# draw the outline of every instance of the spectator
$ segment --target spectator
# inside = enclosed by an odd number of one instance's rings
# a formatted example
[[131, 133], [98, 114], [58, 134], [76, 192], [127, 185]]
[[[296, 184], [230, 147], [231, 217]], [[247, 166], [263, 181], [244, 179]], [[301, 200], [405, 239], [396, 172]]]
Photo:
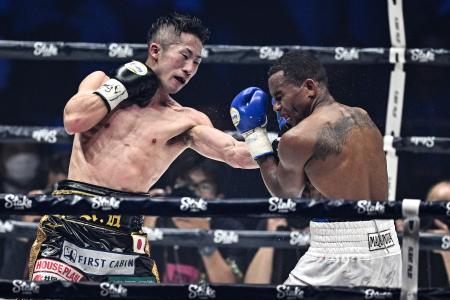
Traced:
[[[172, 246], [154, 246], [152, 253], [156, 261], [160, 262], [159, 267], [162, 283], [200, 283], [204, 282], [215, 283], [237, 283], [242, 281], [242, 273], [246, 250], [230, 248], [219, 249], [215, 247], [182, 247], [176, 245]], [[197, 164], [192, 164], [184, 168], [184, 171], [180, 171], [173, 181], [173, 188], [165, 189], [171, 193], [166, 196], [179, 197], [199, 197], [210, 202], [225, 196], [224, 182], [224, 166], [217, 162], [205, 158]], [[228, 218], [206, 218], [174, 217], [172, 218], [157, 218], [156, 220], [146, 219], [146, 225], [169, 228], [210, 230], [210, 229], [243, 230], [242, 225], [234, 219]]]
[[[15, 240], [16, 245], [12, 247], [9, 246], [5, 251], [5, 263], [1, 273], [7, 275], [11, 272], [15, 275], [8, 276], [12, 278], [21, 278], [28, 279], [28, 267], [29, 251], [31, 248], [34, 239], [30, 240], [22, 237]], [[46, 187], [43, 189], [29, 191], [27, 195], [35, 195], [45, 193], [51, 193], [56, 182], [67, 178], [68, 169], [70, 157], [70, 153], [64, 152], [57, 152], [45, 160], [44, 159], [43, 172], [47, 174], [46, 181]], [[26, 215], [22, 217], [22, 221], [33, 222], [37, 222], [42, 217], [33, 215]], [[27, 253], [24, 256], [18, 255], [18, 251]]]
[[38, 149], [35, 144], [3, 144], [1, 150], [1, 185], [0, 190], [4, 193], [26, 193], [32, 189], [34, 189], [42, 187], [44, 183], [40, 179], [42, 171], [41, 166], [41, 161]]
[[[422, 251], [426, 254], [424, 260], [419, 255], [419, 286], [426, 287], [446, 287], [449, 285], [450, 271], [450, 253], [447, 251]], [[443, 200], [450, 201], [450, 180], [445, 180], [437, 183], [431, 187], [427, 195], [426, 201], [436, 201]], [[448, 235], [450, 232], [448, 223], [438, 219], [433, 219], [425, 223], [427, 232], [439, 234], [444, 234]], [[420, 263], [421, 259], [424, 263]]]
[[[420, 288], [443, 287], [447, 287], [449, 284], [450, 272], [450, 255], [447, 251], [425, 250], [419, 250], [419, 275], [418, 284]], [[445, 222], [438, 219], [424, 217], [420, 219], [420, 228], [421, 232], [440, 234], [449, 234], [449, 225]], [[450, 181], [446, 180], [437, 183], [432, 186], [426, 196], [426, 201], [446, 200], [450, 201]], [[403, 232], [403, 219], [398, 219], [396, 222], [396, 228], [398, 232]]]
[[[2, 193], [26, 194], [31, 189], [41, 188], [44, 183], [42, 179], [42, 167], [38, 147], [34, 144], [4, 144], [1, 148], [0, 155], [1, 159], [0, 166], [1, 172], [0, 189]], [[27, 248], [26, 239], [10, 235], [0, 240], [1, 247], [0, 260], [0, 277], [4, 279], [15, 279], [22, 278], [26, 259], [29, 249]], [[14, 220], [22, 220], [22, 216], [16, 216], [10, 215], [5, 219]]]

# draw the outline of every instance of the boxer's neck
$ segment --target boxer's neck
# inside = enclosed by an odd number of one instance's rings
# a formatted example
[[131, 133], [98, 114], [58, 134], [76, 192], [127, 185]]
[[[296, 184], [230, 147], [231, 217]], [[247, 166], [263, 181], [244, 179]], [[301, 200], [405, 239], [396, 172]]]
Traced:
[[313, 100], [312, 101], [310, 108], [309, 115], [310, 115], [316, 110], [321, 107], [328, 105], [329, 105], [335, 102], [334, 98], [328, 93], [328, 91], [319, 90], [318, 93], [317, 97]]

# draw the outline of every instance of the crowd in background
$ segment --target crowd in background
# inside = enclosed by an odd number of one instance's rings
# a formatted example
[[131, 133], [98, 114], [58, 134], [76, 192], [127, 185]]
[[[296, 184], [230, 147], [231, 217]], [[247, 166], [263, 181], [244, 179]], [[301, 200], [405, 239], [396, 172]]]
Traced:
[[[58, 41], [104, 43], [144, 43], [148, 27], [158, 16], [173, 11], [181, 11], [199, 16], [212, 32], [210, 44], [249, 45], [285, 45], [367, 47], [390, 47], [386, 1], [328, 0], [306, 1], [255, 1], [192, 1], [140, 0], [117, 1], [97, 0], [70, 1], [50, 0], [35, 1], [21, 0], [0, 0], [0, 40]], [[67, 100], [77, 89], [76, 83], [90, 72], [98, 69], [108, 71], [115, 63], [97, 62], [18, 60], [0, 58], [0, 98], [3, 104], [0, 110], [1, 125], [62, 126], [62, 111]], [[211, 282], [216, 283], [282, 283], [305, 249], [275, 249], [270, 247], [257, 249], [180, 247], [179, 245], [152, 247], [152, 253], [160, 270], [163, 283]], [[257, 170], [232, 169], [223, 164], [200, 158], [195, 153], [185, 152], [151, 190], [152, 196], [194, 196], [206, 199], [265, 197], [269, 195]], [[450, 67], [405, 64], [406, 82], [401, 136], [447, 136], [450, 131], [449, 89]], [[195, 107], [209, 116], [216, 127], [222, 130], [234, 130], [229, 115], [229, 104], [238, 91], [249, 86], [259, 86], [267, 90], [267, 65], [202, 64], [196, 78], [181, 92], [174, 97], [184, 105]], [[51, 191], [55, 181], [63, 179], [67, 174], [70, 150], [30, 144], [4, 144], [0, 143], [0, 193], [34, 193]], [[346, 65], [326, 65], [330, 80], [332, 93], [344, 104], [361, 107], [369, 112], [377, 126], [384, 132], [390, 72], [393, 65]], [[449, 176], [450, 162], [447, 155], [400, 153], [397, 199], [412, 198], [450, 200], [449, 181], [430, 187]], [[413, 0], [403, 2], [407, 47], [450, 49], [450, 0], [427, 1]], [[152, 227], [249, 230], [307, 230], [308, 220], [237, 218], [163, 218], [147, 217], [144, 225]], [[23, 278], [31, 240], [13, 236], [1, 236], [0, 241], [0, 278]], [[420, 286], [447, 286], [450, 276], [450, 261], [447, 253], [435, 251], [420, 251]], [[448, 233], [449, 224], [432, 219], [422, 221], [422, 231]], [[269, 118], [269, 130], [276, 131], [275, 115]], [[3, 216], [4, 219], [23, 219], [17, 216]], [[26, 221], [35, 221], [34, 217], [25, 217]]]
[[[255, 248], [218, 248], [210, 246], [189, 247], [176, 245], [164, 246], [151, 245], [151, 254], [158, 264], [162, 283], [233, 283], [278, 284], [284, 282], [290, 272], [307, 248], [282, 249], [269, 247]], [[66, 179], [71, 152], [59, 151], [43, 156], [43, 150], [32, 144], [1, 144], [0, 193], [20, 193], [32, 195], [42, 193], [50, 193], [57, 181]], [[190, 150], [183, 153], [173, 164], [156, 185], [149, 190], [150, 197], [188, 197], [201, 198], [207, 201], [229, 198], [235, 188], [231, 179], [235, 170], [222, 163], [205, 158]], [[144, 226], [152, 228], [170, 228], [207, 230], [214, 229], [234, 230], [301, 231], [308, 232], [309, 220], [300, 218], [237, 218], [232, 216], [207, 218], [146, 216]], [[28, 256], [33, 239], [8, 235], [0, 238], [0, 278], [10, 279], [25, 278]], [[419, 286], [426, 287], [448, 286], [450, 275], [450, 252], [421, 250], [419, 261]], [[450, 180], [444, 180], [431, 187], [425, 196], [426, 201], [443, 200], [450, 200]], [[421, 223], [421, 231], [448, 235], [450, 223], [438, 219], [422, 218]], [[38, 222], [39, 216], [3, 216], [4, 220], [11, 219]], [[321, 196], [313, 187], [307, 186], [302, 196], [314, 198]], [[402, 220], [397, 220], [397, 231], [402, 232]], [[252, 192], [246, 193], [244, 188], [240, 197], [251, 197]]]
[[[211, 31], [210, 45], [284, 45], [364, 47], [390, 47], [387, 7], [386, 1], [323, 0], [313, 1], [274, 1], [263, 5], [258, 1], [217, 1], [187, 0], [117, 1], [95, 0], [70, 1], [48, 0], [37, 1], [15, 0], [0, 0], [0, 39], [11, 40], [104, 43], [144, 43], [149, 25], [159, 16], [175, 10], [199, 16]], [[74, 94], [81, 79], [94, 70], [110, 71], [118, 63], [99, 61], [66, 61], [6, 59], [0, 58], [0, 98], [4, 104], [0, 110], [1, 125], [62, 126], [62, 110], [68, 98]], [[228, 112], [231, 99], [241, 90], [250, 86], [259, 86], [267, 91], [267, 65], [212, 64], [202, 63], [198, 73], [188, 86], [173, 97], [185, 106], [192, 106], [208, 115], [216, 128], [223, 130], [234, 130]], [[450, 131], [450, 111], [446, 108], [450, 93], [447, 83], [450, 73], [449, 67], [421, 64], [408, 64], [404, 66], [406, 73], [405, 102], [404, 102], [401, 136], [447, 136]], [[384, 132], [391, 65], [385, 64], [340, 64], [327, 66], [331, 92], [337, 100], [347, 105], [361, 107], [368, 111], [377, 126]], [[450, 0], [429, 1], [425, 6], [421, 0], [403, 1], [407, 48], [450, 48], [449, 30], [450, 26]], [[398, 199], [414, 197], [425, 194], [430, 185], [441, 178], [450, 167], [450, 163], [446, 156], [402, 153], [399, 160]], [[240, 173], [243, 182], [255, 182], [254, 173]], [[276, 131], [275, 116], [270, 116], [268, 130]], [[259, 11], [253, 15], [247, 11]], [[102, 18], [96, 15], [100, 10]]]

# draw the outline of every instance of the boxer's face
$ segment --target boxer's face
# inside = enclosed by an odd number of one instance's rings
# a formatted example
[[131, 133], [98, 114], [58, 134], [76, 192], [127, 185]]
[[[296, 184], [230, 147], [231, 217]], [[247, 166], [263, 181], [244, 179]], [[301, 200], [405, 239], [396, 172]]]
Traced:
[[281, 116], [287, 119], [288, 124], [294, 126], [308, 116], [311, 102], [303, 82], [301, 85], [287, 79], [284, 75], [284, 71], [280, 71], [270, 75], [268, 82], [270, 93], [275, 100], [274, 111], [280, 112]]
[[201, 53], [203, 46], [200, 40], [194, 35], [187, 33], [181, 33], [180, 37], [174, 42], [164, 46], [154, 43], [150, 44], [150, 55], [154, 58], [155, 62], [151, 67], [158, 76], [164, 91], [170, 94], [176, 93], [182, 89], [197, 72], [201, 59]]
[[218, 197], [216, 190], [216, 186], [213, 181], [211, 181], [203, 171], [199, 170], [193, 170], [189, 172], [188, 176], [190, 183], [190, 184], [194, 189], [197, 196], [204, 199], [214, 199]]

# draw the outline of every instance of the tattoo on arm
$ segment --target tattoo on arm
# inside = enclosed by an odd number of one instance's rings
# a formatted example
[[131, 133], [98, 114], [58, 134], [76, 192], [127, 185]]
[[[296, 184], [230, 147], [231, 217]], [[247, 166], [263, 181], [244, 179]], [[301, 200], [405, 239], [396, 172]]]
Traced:
[[343, 116], [334, 123], [332, 124], [328, 124], [320, 130], [317, 136], [317, 140], [312, 158], [319, 160], [324, 160], [331, 154], [340, 154], [346, 141], [348, 134], [352, 129], [361, 128], [377, 129], [376, 125], [373, 123], [368, 114], [357, 109], [350, 109], [350, 115]]

